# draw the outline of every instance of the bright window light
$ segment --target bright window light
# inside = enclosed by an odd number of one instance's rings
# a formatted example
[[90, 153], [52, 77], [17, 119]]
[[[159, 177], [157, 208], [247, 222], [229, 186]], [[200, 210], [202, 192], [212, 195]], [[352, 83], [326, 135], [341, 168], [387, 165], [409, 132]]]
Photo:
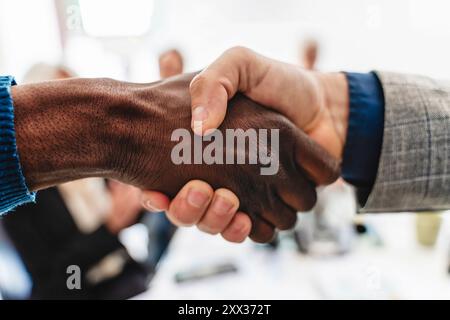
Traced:
[[80, 10], [84, 30], [88, 35], [98, 37], [117, 37], [140, 36], [144, 34], [149, 30], [154, 7], [154, 1], [150, 0], [79, 0]]
[[450, 7], [450, 2], [447, 0], [411, 0], [409, 3], [409, 10], [411, 26], [418, 30], [427, 31], [434, 35], [438, 35], [438, 36], [450, 34], [450, 21], [449, 17]]

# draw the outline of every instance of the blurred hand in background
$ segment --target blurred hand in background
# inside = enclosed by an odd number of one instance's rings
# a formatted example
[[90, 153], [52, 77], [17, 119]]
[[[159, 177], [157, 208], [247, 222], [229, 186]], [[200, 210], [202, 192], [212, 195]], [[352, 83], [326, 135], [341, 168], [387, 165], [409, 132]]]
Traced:
[[107, 227], [113, 234], [117, 234], [123, 229], [128, 227], [137, 222], [139, 215], [142, 210], [141, 201], [141, 190], [137, 188], [114, 180], [110, 180], [109, 183], [112, 206], [110, 213], [106, 219], [105, 223]]

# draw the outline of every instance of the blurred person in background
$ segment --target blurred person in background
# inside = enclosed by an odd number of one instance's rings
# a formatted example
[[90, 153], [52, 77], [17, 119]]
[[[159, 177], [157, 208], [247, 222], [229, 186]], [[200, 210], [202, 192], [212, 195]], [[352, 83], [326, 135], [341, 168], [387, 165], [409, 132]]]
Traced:
[[309, 70], [313, 70], [317, 68], [316, 67], [319, 51], [319, 45], [318, 41], [312, 38], [310, 38], [303, 42], [302, 42], [299, 48], [299, 64], [304, 68]]
[[[16, 208], [15, 213], [7, 216], [3, 219], [4, 227], [22, 258], [31, 276], [33, 284], [31, 299], [67, 299], [76, 298], [119, 299], [128, 298], [146, 290], [147, 274], [144, 268], [132, 259], [118, 237], [118, 233], [138, 220], [142, 211], [140, 203], [140, 189], [112, 180], [108, 182], [101, 178], [89, 178], [70, 182], [39, 192], [37, 204], [29, 204]], [[73, 72], [66, 67], [43, 64], [37, 64], [30, 69], [25, 78], [25, 83], [67, 78], [74, 76]], [[67, 268], [73, 264], [81, 269], [81, 290], [70, 290], [67, 286]]]
[[182, 54], [176, 49], [170, 49], [161, 53], [158, 60], [159, 66], [159, 70], [161, 79], [164, 79], [173, 76], [181, 74], [183, 71], [184, 61]]

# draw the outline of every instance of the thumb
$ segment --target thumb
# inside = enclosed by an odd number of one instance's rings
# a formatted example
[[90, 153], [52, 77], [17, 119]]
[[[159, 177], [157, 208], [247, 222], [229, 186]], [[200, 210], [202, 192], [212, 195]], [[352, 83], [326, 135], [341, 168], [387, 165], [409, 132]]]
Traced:
[[228, 99], [232, 97], [235, 93], [235, 91], [229, 93], [223, 83], [223, 81], [230, 81], [222, 77], [222, 82], [215, 72], [206, 69], [192, 80], [190, 87], [192, 114], [191, 126], [194, 132], [199, 135], [203, 135], [207, 130], [216, 129], [223, 121], [226, 115]]
[[250, 74], [249, 70], [252, 69], [251, 73], [258, 77], [259, 69], [250, 68], [251, 61], [255, 59], [255, 55], [251, 50], [240, 47], [235, 47], [226, 51], [216, 60], [191, 81], [190, 88], [192, 112], [192, 128], [196, 134], [203, 134], [208, 130], [217, 128], [223, 121], [225, 117], [227, 109], [227, 102], [235, 95], [238, 90], [245, 91], [249, 89], [247, 81], [244, 79], [249, 79]]
[[[264, 94], [267, 94], [265, 88], [256, 89], [266, 74], [271, 62], [259, 56], [249, 49], [241, 47], [234, 47], [226, 51], [215, 61], [192, 80], [190, 86], [192, 113], [192, 127], [195, 133], [202, 135], [208, 130], [215, 129], [223, 122], [227, 109], [227, 102], [235, 95], [238, 90], [244, 92], [251, 98], [258, 102], [265, 104]], [[253, 91], [260, 94], [251, 95]]]

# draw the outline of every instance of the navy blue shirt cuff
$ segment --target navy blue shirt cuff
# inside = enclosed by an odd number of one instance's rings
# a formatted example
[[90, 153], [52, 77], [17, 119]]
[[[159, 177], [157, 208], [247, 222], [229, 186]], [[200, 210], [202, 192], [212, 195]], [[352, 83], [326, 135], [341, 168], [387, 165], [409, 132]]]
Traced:
[[375, 182], [382, 145], [384, 125], [384, 97], [381, 83], [374, 72], [365, 74], [357, 73], [346, 73], [349, 87], [350, 107], [348, 128], [346, 142], [343, 154], [342, 171], [342, 175], [345, 180], [356, 187], [359, 205], [364, 206]]

